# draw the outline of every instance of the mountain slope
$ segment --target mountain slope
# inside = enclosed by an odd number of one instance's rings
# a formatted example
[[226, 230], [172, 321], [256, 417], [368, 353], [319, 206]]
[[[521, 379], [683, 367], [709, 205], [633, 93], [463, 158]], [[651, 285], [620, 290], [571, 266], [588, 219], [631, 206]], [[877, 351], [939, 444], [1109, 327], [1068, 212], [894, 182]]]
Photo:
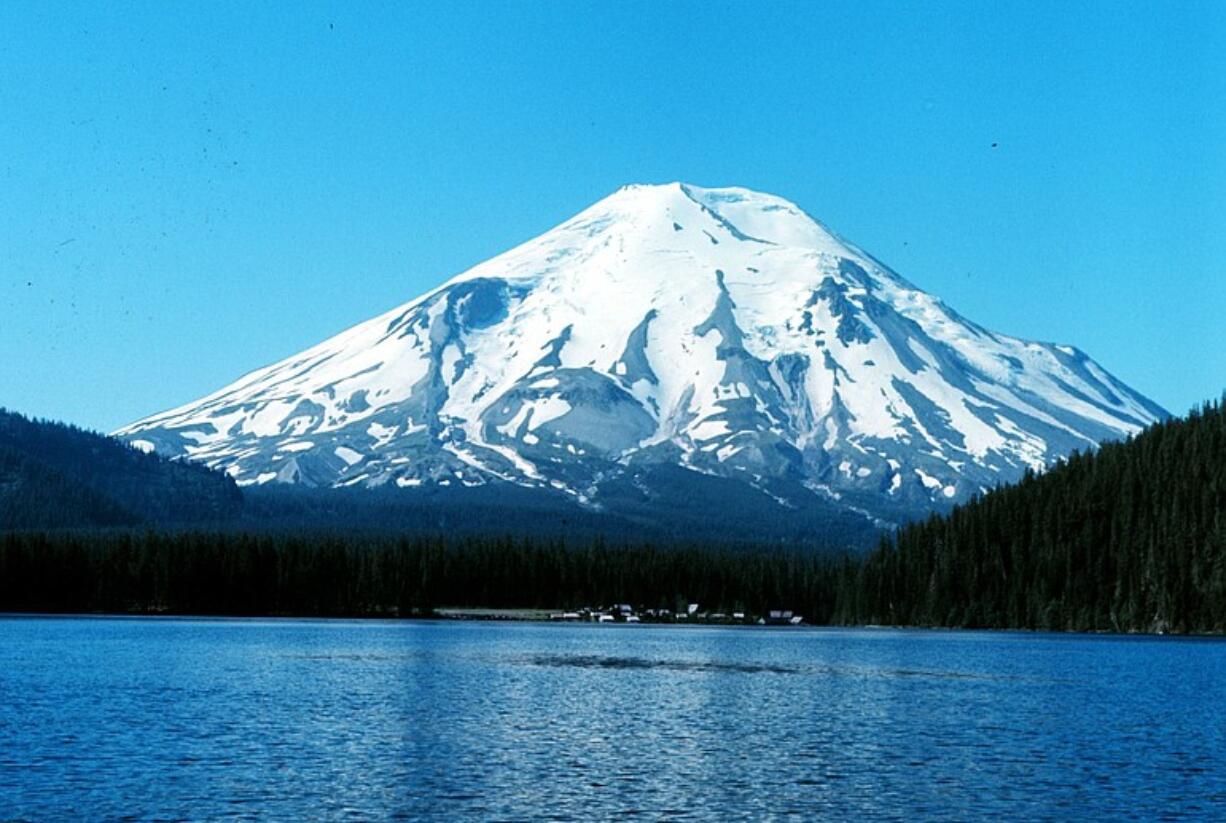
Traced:
[[240, 513], [242, 497], [232, 481], [223, 475], [189, 463], [172, 462], [104, 436], [62, 424], [34, 420], [0, 409], [0, 529], [205, 523], [230, 519]]
[[79, 485], [34, 459], [14, 449], [0, 446], [0, 531], [27, 529], [122, 526], [136, 525], [137, 518], [114, 501], [86, 486]]
[[646, 478], [653, 467], [668, 466], [736, 480], [790, 508], [827, 503], [884, 525], [965, 498], [1073, 451], [1134, 432], [1167, 415], [1074, 347], [1029, 342], [987, 331], [954, 312], [779, 197], [742, 190], [672, 185], [626, 187], [545, 234], [475, 267], [423, 296], [185, 406], [135, 422], [116, 434], [142, 447], [224, 468], [241, 484], [289, 483], [313, 486], [469, 486], [502, 481], [558, 491], [595, 508], [633, 488], [650, 497]]
[[848, 597], [839, 604], [843, 622], [1122, 631], [1226, 631], [1226, 407], [1219, 403], [1152, 427], [1128, 442], [1108, 444], [1096, 452], [1078, 454], [1043, 475], [1028, 475], [1017, 485], [996, 490], [946, 515], [904, 527], [890, 543], [866, 558]]

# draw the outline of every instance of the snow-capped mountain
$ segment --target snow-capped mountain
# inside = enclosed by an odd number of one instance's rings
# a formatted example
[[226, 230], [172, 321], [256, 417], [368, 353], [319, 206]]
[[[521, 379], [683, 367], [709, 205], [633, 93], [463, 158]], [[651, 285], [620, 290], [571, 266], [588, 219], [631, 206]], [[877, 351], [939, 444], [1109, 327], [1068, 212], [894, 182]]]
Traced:
[[625, 187], [564, 223], [405, 304], [192, 403], [142, 420], [116, 433], [139, 446], [225, 468], [240, 484], [290, 483], [317, 486], [466, 486], [503, 482], [559, 491], [583, 506], [600, 507], [609, 484], [644, 484], [652, 467], [671, 466], [742, 481], [788, 506], [801, 507], [820, 499], [888, 523], [904, 512], [942, 506], [1107, 439], [1122, 437], [1167, 414], [1072, 346], [1030, 342], [992, 332], [958, 315], [782, 198], [738, 188], [709, 189], [676, 184]]

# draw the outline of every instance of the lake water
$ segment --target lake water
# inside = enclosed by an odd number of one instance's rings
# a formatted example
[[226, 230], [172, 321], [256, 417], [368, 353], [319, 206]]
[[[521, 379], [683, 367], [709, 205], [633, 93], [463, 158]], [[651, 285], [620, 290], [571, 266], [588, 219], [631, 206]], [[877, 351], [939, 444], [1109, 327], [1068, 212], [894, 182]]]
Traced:
[[48, 820], [132, 818], [601, 818], [633, 812], [654, 817], [1012, 818], [1226, 818], [1226, 643], [1214, 640], [1064, 636], [998, 633], [413, 622], [63, 618], [0, 618], [0, 817]]

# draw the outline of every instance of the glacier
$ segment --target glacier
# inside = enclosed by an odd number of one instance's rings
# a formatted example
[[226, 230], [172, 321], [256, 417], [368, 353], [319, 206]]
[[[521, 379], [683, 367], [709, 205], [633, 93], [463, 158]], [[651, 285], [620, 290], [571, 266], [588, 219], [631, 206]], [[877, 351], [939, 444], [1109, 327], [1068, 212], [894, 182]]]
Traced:
[[627, 186], [544, 234], [450, 279], [430, 292], [287, 359], [253, 372], [201, 400], [142, 419], [114, 433], [143, 448], [225, 469], [240, 485], [293, 484], [314, 487], [469, 487], [508, 483], [561, 495], [582, 506], [600, 510], [611, 488], [647, 487], [659, 466], [732, 480], [789, 508], [828, 503], [884, 526], [951, 505], [1079, 450], [1127, 436], [1168, 415], [1074, 346], [1026, 341], [989, 330], [961, 316], [783, 198], [740, 188], [709, 188], [673, 183]]

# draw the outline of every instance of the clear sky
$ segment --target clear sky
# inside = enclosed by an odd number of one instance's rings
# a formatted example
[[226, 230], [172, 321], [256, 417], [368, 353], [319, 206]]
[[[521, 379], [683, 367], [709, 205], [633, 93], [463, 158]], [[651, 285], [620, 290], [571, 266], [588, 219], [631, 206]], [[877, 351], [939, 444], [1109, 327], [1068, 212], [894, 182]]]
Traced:
[[1078, 345], [1127, 382], [1176, 413], [1223, 392], [1226, 374], [1226, 3], [618, 3], [448, 2], [435, 4], [81, 3], [0, 3], [0, 406], [106, 430], [205, 393], [408, 299], [489, 256], [540, 233], [626, 183], [682, 180], [704, 186], [740, 185], [784, 195], [971, 319], [1003, 333]]

